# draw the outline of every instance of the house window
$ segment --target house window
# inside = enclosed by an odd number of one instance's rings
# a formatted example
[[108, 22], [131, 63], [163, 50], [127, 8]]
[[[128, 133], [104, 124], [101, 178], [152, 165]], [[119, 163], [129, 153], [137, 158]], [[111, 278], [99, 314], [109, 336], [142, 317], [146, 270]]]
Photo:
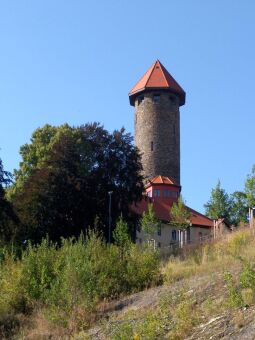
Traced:
[[161, 248], [161, 242], [158, 242], [157, 246], [159, 247], [157, 248]]
[[161, 226], [159, 226], [157, 231], [157, 235], [160, 236], [161, 236]]
[[153, 97], [153, 103], [157, 103], [156, 104], [160, 102], [160, 95], [158, 94], [154, 94]]
[[202, 232], [199, 232], [199, 241], [201, 242], [203, 238], [203, 236]]
[[153, 142], [152, 140], [150, 145], [151, 151], [153, 151], [154, 145], [153, 146]]
[[139, 96], [138, 99], [138, 105], [140, 105], [144, 100], [144, 96]]
[[163, 195], [165, 198], [170, 197], [170, 190], [164, 190]]
[[176, 241], [177, 237], [177, 235], [176, 230], [173, 230], [172, 233], [172, 241]]
[[154, 189], [153, 192], [153, 197], [160, 197], [160, 190], [158, 189]]

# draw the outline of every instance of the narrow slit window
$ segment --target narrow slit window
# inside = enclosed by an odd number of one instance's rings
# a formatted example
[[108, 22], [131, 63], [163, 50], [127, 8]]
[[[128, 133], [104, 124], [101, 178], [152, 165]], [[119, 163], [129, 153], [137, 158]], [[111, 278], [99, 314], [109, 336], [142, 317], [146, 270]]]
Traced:
[[152, 152], [154, 148], [153, 141], [151, 141], [151, 150]]

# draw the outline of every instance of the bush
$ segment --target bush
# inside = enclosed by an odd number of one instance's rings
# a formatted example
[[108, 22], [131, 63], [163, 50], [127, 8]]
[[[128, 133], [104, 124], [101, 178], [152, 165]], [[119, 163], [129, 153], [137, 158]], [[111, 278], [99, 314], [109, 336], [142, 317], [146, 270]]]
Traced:
[[76, 242], [74, 239], [62, 240], [61, 247], [45, 239], [38, 245], [33, 246], [29, 244], [27, 250], [23, 252], [21, 260], [15, 260], [13, 256], [8, 256], [2, 261], [0, 276], [0, 310], [5, 314], [11, 311], [18, 312], [25, 312], [36, 306], [43, 306], [47, 318], [64, 326], [68, 326], [70, 322], [80, 323], [79, 328], [87, 327], [90, 320], [83, 315], [93, 315], [99, 302], [105, 299], [112, 299], [124, 294], [134, 292], [159, 283], [161, 279], [158, 254], [149, 247], [140, 248], [129, 242], [124, 246], [107, 245], [97, 233], [89, 232], [86, 238], [82, 235]]

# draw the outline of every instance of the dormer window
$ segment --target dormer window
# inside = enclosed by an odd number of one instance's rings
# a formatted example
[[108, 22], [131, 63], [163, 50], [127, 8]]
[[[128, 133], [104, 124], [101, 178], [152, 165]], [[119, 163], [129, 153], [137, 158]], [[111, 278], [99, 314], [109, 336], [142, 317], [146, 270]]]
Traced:
[[153, 97], [153, 103], [157, 104], [158, 103], [160, 102], [160, 94], [154, 94]]

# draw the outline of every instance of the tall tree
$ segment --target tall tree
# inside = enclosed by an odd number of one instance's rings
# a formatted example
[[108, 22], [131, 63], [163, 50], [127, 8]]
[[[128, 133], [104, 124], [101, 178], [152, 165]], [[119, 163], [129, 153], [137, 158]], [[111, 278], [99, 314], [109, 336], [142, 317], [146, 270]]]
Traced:
[[129, 211], [129, 204], [140, 199], [143, 191], [142, 178], [140, 174], [141, 170], [140, 156], [132, 142], [132, 137], [122, 129], [111, 134], [97, 123], [84, 125], [78, 128], [68, 129], [66, 133], [62, 133], [58, 140], [51, 148], [46, 159], [37, 166], [25, 180], [22, 188], [12, 199], [22, 221], [20, 239], [29, 238], [37, 241], [47, 233], [53, 239], [57, 239], [61, 236], [78, 236], [81, 230], [85, 231], [89, 226], [93, 226], [96, 216], [98, 225], [103, 231], [107, 236], [108, 218], [108, 192], [112, 190], [112, 220], [114, 224], [118, 216], [122, 214], [126, 221], [132, 220]]
[[245, 192], [247, 199], [247, 204], [249, 208], [249, 215], [250, 223], [252, 223], [254, 219], [253, 214], [253, 210], [255, 206], [255, 165], [253, 165], [251, 174], [248, 175], [245, 184]]
[[181, 195], [178, 199], [177, 204], [175, 201], [173, 204], [171, 208], [170, 209], [170, 224], [175, 226], [176, 228], [181, 229], [187, 229], [190, 225], [190, 219], [191, 215], [190, 212], [185, 205], [183, 199]]
[[216, 187], [212, 189], [211, 194], [210, 200], [204, 205], [205, 207], [205, 214], [209, 217], [213, 219], [217, 219], [223, 217], [230, 221], [231, 201], [226, 191], [222, 188], [221, 189], [221, 184], [219, 180], [216, 186]]
[[149, 202], [147, 211], [143, 212], [142, 218], [141, 218], [140, 222], [141, 230], [146, 233], [148, 237], [152, 237], [161, 227], [161, 223], [157, 217], [156, 216], [154, 208], [152, 203], [150, 203]]
[[69, 134], [75, 133], [75, 129], [72, 129], [69, 125], [65, 124], [57, 127], [47, 124], [42, 127], [35, 130], [32, 135], [29, 143], [24, 144], [20, 148], [21, 161], [19, 165], [19, 169], [14, 169], [14, 175], [15, 181], [12, 186], [8, 190], [8, 194], [10, 197], [15, 193], [22, 190], [24, 184], [27, 178], [31, 175], [43, 165], [45, 161], [49, 159], [52, 149], [59, 141], [62, 137]]
[[10, 223], [17, 223], [17, 218], [13, 211], [12, 207], [9, 201], [6, 199], [5, 194], [5, 189], [11, 182], [11, 178], [12, 178], [10, 173], [4, 170], [3, 164], [1, 158], [0, 161], [0, 240], [3, 241], [9, 241], [11, 237], [10, 233], [9, 228]]
[[245, 184], [245, 192], [247, 199], [247, 203], [250, 208], [255, 207], [255, 165], [253, 165], [252, 169], [251, 174], [248, 175]]
[[240, 222], [244, 222], [245, 223], [247, 222], [248, 212], [247, 197], [245, 193], [241, 191], [237, 191], [230, 195], [231, 205], [231, 217], [232, 223], [236, 226], [240, 224]]

